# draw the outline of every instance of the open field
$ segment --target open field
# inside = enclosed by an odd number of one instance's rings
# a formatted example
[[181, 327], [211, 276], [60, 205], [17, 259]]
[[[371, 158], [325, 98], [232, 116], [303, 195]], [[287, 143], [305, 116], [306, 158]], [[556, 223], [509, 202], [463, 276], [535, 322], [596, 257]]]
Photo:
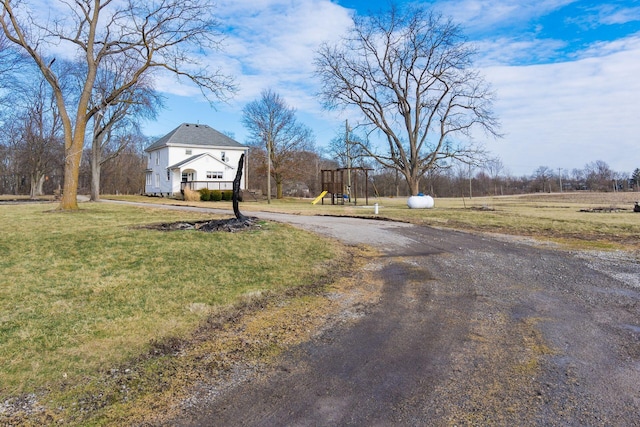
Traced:
[[[0, 423], [6, 409], [1, 403], [37, 395], [37, 405], [52, 407], [77, 404], [80, 394], [110, 395], [105, 385], [95, 379], [154, 350], [162, 356], [167, 343], [186, 339], [213, 315], [228, 308], [322, 281], [327, 273], [326, 264], [341, 253], [339, 246], [308, 233], [280, 224], [264, 224], [257, 230], [235, 233], [208, 233], [189, 231], [164, 232], [141, 228], [144, 224], [212, 219], [212, 215], [107, 204], [83, 203], [79, 212], [68, 213], [54, 212], [55, 203], [28, 203], [16, 205], [0, 205], [0, 364]], [[99, 393], [90, 391], [92, 387], [100, 389]]]
[[[260, 211], [283, 212], [304, 215], [337, 215], [374, 217], [373, 203], [379, 203], [378, 217], [432, 226], [522, 236], [551, 241], [573, 248], [582, 249], [615, 249], [640, 250], [640, 213], [633, 213], [634, 201], [640, 201], [640, 192], [599, 193], [576, 192], [551, 194], [543, 193], [529, 195], [463, 198], [436, 198], [434, 210], [410, 210], [406, 205], [406, 198], [369, 198], [369, 206], [363, 206], [365, 198], [358, 199], [359, 205], [331, 205], [330, 199], [325, 199], [325, 204], [312, 205], [310, 199], [295, 199], [273, 200], [271, 204], [264, 202], [247, 202], [240, 204], [243, 211]], [[197, 206], [231, 209], [231, 204], [222, 202], [186, 202], [169, 199], [130, 196], [119, 199], [142, 201], [149, 203], [185, 204]]]

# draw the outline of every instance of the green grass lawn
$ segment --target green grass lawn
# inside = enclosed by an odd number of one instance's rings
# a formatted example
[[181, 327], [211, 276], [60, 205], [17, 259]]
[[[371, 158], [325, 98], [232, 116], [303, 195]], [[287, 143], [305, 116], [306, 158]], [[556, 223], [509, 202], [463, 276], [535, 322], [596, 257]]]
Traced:
[[145, 224], [174, 221], [212, 219], [211, 215], [107, 204], [86, 203], [78, 212], [66, 213], [54, 212], [55, 204], [0, 205], [0, 400], [85, 378], [147, 351], [151, 341], [190, 334], [215, 308], [236, 303], [246, 296], [259, 291], [278, 290], [311, 282], [323, 263], [336, 255], [335, 246], [313, 235], [287, 226], [268, 223], [258, 230], [236, 233], [207, 233], [191, 231], [162, 232], [139, 227]]

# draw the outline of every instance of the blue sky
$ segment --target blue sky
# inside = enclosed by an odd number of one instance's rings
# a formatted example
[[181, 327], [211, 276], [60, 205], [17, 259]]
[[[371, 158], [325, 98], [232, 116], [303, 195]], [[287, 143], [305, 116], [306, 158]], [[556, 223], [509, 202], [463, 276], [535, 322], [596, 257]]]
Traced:
[[[569, 171], [601, 159], [617, 172], [630, 172], [640, 166], [640, 8], [640, 0], [615, 1], [567, 0], [437, 0], [428, 3], [460, 24], [468, 38], [479, 50], [476, 65], [497, 92], [495, 111], [502, 124], [503, 138], [497, 140], [476, 136], [492, 154], [501, 158], [507, 172], [517, 176], [532, 174], [539, 165]], [[321, 42], [337, 40], [349, 27], [352, 14], [387, 8], [388, 1], [355, 0], [218, 0], [217, 15], [226, 28], [225, 52], [210, 54], [207, 60], [235, 77], [240, 90], [228, 103], [218, 103], [213, 110], [196, 88], [175, 83], [171, 78], [158, 80], [158, 88], [167, 96], [166, 107], [155, 122], [146, 124], [144, 130], [148, 135], [161, 136], [184, 122], [200, 122], [232, 135], [244, 144], [247, 133], [241, 123], [243, 106], [260, 97], [262, 89], [270, 88], [280, 94], [297, 112], [298, 119], [313, 129], [320, 150], [343, 129], [345, 117], [355, 124], [359, 118], [355, 112], [324, 112], [315, 95], [318, 89], [313, 73], [314, 51]]]

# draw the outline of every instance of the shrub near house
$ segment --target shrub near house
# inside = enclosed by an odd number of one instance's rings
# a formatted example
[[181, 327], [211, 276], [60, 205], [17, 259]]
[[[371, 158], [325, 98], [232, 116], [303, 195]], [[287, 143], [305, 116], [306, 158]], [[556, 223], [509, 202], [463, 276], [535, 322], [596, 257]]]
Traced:
[[233, 190], [213, 190], [206, 188], [201, 188], [198, 192], [200, 195], [200, 201], [232, 201], [233, 195]]

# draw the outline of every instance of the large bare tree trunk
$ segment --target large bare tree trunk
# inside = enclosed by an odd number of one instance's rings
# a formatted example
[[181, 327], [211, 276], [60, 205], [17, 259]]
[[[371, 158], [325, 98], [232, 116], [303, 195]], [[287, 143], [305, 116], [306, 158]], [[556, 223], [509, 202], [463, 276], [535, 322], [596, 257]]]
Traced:
[[409, 185], [410, 189], [411, 195], [414, 196], [419, 194], [419, 179], [413, 178], [408, 180]]
[[283, 199], [283, 177], [278, 174], [277, 173], [275, 178], [276, 182], [276, 199]]
[[79, 173], [82, 154], [84, 130], [84, 126], [77, 124], [74, 137], [70, 145], [65, 148], [65, 164], [64, 173], [63, 194], [58, 209], [63, 210], [78, 210], [77, 196], [77, 192], [79, 180]]
[[[91, 178], [90, 201], [100, 201], [100, 188], [101, 166], [99, 161], [96, 163], [91, 165]], [[93, 161], [95, 162], [95, 158]]]
[[30, 190], [30, 197], [35, 198], [43, 195], [43, 186], [45, 178], [45, 174], [39, 171], [31, 175]]
[[93, 141], [93, 146], [91, 152], [91, 176], [90, 199], [92, 201], [99, 201], [100, 197], [100, 188], [101, 166], [102, 141], [100, 140], [96, 141], [95, 135]]

